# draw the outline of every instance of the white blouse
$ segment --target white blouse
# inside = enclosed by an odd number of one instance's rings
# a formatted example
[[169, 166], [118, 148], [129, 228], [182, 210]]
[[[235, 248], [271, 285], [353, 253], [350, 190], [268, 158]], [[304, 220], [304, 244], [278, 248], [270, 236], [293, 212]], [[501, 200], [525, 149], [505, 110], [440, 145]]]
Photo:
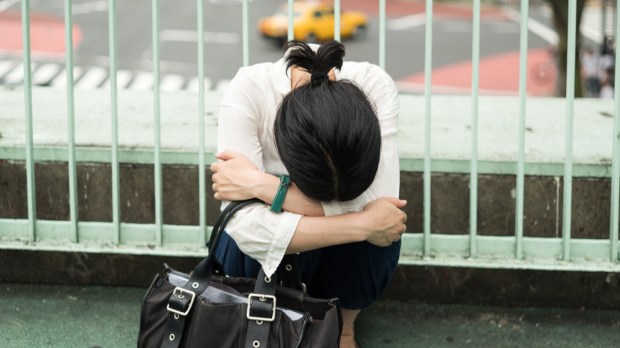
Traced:
[[[278, 107], [284, 96], [291, 91], [290, 73], [286, 72], [286, 62], [283, 58], [274, 63], [262, 63], [239, 69], [222, 98], [218, 116], [218, 151], [231, 150], [244, 154], [262, 171], [276, 175], [288, 174], [276, 150], [273, 132], [273, 127]], [[336, 72], [336, 79], [345, 79], [355, 82], [365, 92], [376, 109], [380, 123], [382, 138], [380, 163], [374, 182], [365, 192], [354, 200], [342, 202], [322, 202], [326, 216], [361, 211], [366, 204], [375, 199], [388, 196], [399, 197], [399, 159], [397, 143], [399, 102], [396, 86], [391, 78], [384, 70], [373, 64], [365, 62], [344, 62], [341, 70]], [[262, 266], [267, 276], [271, 276], [277, 268], [295, 232], [302, 215], [285, 212], [278, 214], [271, 212], [266, 205], [252, 205], [236, 213], [227, 226], [226, 231], [235, 240], [242, 252], [257, 260]], [[222, 208], [228, 203], [224, 202]]]

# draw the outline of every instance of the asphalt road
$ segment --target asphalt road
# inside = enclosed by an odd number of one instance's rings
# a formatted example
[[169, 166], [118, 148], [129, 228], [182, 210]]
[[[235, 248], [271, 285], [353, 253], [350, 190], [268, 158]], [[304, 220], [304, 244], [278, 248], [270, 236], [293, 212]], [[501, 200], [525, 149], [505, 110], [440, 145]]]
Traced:
[[[162, 82], [164, 89], [190, 89], [196, 87], [197, 59], [197, 1], [159, 0], [160, 44], [160, 68], [166, 82]], [[242, 40], [242, 0], [205, 0], [205, 71], [208, 87], [213, 89], [231, 79], [243, 63]], [[148, 89], [152, 65], [152, 0], [116, 1], [118, 80], [134, 89]], [[422, 72], [424, 65], [424, 1], [402, 0], [387, 2], [386, 38], [386, 69], [395, 80], [406, 79]], [[80, 41], [75, 50], [74, 64], [79, 68], [75, 75], [76, 80], [83, 80], [77, 87], [94, 88], [105, 86], [109, 61], [108, 16], [109, 0], [73, 0], [73, 20], [80, 33]], [[445, 66], [471, 60], [472, 54], [472, 8], [462, 5], [446, 5], [438, 1], [434, 6], [433, 18], [433, 68]], [[508, 18], [500, 8], [483, 7], [480, 33], [480, 57], [488, 57], [519, 50], [519, 25], [515, 18]], [[346, 59], [379, 63], [379, 29], [378, 2], [373, 0], [344, 0], [341, 9], [362, 10], [368, 14], [370, 22], [368, 35], [362, 40], [344, 40], [347, 50]], [[249, 64], [279, 59], [282, 53], [278, 47], [260, 36], [256, 29], [259, 18], [272, 14], [283, 0], [254, 0], [249, 3]], [[45, 85], [63, 85], [64, 57], [33, 54], [34, 73], [44, 65], [58, 65], [58, 69], [47, 66], [49, 81], [42, 77], [34, 79]], [[48, 15], [62, 27], [65, 0], [31, 0], [31, 13]], [[14, 71], [12, 76], [4, 76], [1, 84], [20, 83], [19, 56], [6, 51], [0, 54], [0, 79], [3, 73], [2, 60], [7, 72]], [[530, 31], [529, 49], [549, 47], [550, 43], [540, 32]], [[0, 0], [0, 16], [4, 13], [20, 13], [21, 2], [17, 0]], [[540, 6], [533, 4], [530, 13], [548, 28], [549, 16]], [[64, 46], [64, 37], [56, 37], [58, 44]], [[33, 17], [33, 25], [40, 24], [41, 20]], [[15, 62], [9, 68], [6, 61]], [[56, 36], [63, 33], [57, 30]]]

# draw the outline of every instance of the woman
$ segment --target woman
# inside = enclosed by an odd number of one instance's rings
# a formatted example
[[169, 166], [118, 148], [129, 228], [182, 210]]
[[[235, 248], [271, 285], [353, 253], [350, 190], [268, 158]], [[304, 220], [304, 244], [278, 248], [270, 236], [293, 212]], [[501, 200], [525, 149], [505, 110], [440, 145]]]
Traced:
[[[343, 330], [340, 347], [355, 347], [354, 322], [360, 311], [375, 301], [387, 285], [396, 266], [400, 250], [400, 236], [406, 229], [406, 216], [401, 210], [407, 202], [398, 199], [399, 187], [399, 160], [397, 146], [398, 95], [393, 81], [382, 69], [369, 63], [343, 62], [344, 46], [337, 42], [331, 41], [312, 47], [300, 42], [290, 42], [284, 58], [274, 63], [262, 63], [240, 69], [222, 99], [219, 118], [217, 162], [211, 165], [214, 195], [216, 199], [226, 201], [259, 198], [272, 206], [253, 205], [236, 214], [227, 227], [227, 232], [215, 253], [228, 274], [235, 276], [256, 276], [260, 266], [269, 277], [277, 268], [285, 253], [298, 253], [302, 278], [312, 297], [338, 297], [343, 308]], [[280, 175], [290, 175], [291, 184], [286, 188], [287, 178]]]

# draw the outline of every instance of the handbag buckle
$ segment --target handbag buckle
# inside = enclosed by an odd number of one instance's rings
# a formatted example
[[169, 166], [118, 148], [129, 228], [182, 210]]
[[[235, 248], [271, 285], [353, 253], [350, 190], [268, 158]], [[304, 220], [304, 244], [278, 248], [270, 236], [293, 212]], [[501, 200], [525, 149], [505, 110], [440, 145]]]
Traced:
[[[172, 296], [176, 296], [176, 298], [182, 301], [183, 308], [184, 310], [175, 309], [170, 307], [171, 301], [168, 302], [167, 309], [168, 311], [179, 315], [186, 316], [191, 309], [195, 298], [195, 293], [189, 290], [184, 289], [180, 287], [176, 287], [173, 292], [171, 298], [172, 300]], [[189, 300], [185, 300], [187, 294]]]
[[[248, 302], [246, 318], [250, 320], [262, 321], [266, 321], [271, 322], [275, 320], [276, 308], [276, 297], [272, 295], [259, 294], [253, 293], [248, 294]], [[271, 309], [270, 307], [271, 317], [264, 317], [256, 315], [252, 315], [252, 308], [253, 298], [262, 302], [266, 302], [268, 299], [271, 300]]]

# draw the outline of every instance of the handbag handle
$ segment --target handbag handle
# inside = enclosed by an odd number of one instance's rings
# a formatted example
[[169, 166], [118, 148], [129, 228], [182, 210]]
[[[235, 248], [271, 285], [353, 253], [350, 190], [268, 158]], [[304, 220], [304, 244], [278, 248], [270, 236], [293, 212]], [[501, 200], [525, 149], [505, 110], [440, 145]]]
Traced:
[[232, 216], [235, 213], [240, 209], [250, 204], [255, 203], [265, 203], [259, 199], [253, 198], [255, 199], [251, 199], [239, 201], [233, 201], [229, 203], [219, 216], [213, 227], [209, 242], [207, 244], [210, 254], [215, 248], [221, 234], [224, 231], [225, 227]]
[[[228, 222], [238, 210], [248, 205], [255, 203], [265, 203], [261, 200], [255, 198], [241, 201], [232, 201], [221, 213], [213, 227], [209, 243], [208, 241], [210, 264], [212, 268], [214, 264], [220, 265], [213, 255], [222, 233], [223, 233]], [[278, 268], [278, 277], [282, 285], [298, 290], [305, 291], [305, 286], [302, 282], [300, 274], [298, 258], [296, 254], [288, 254], [283, 257], [281, 264]], [[208, 275], [214, 270], [212, 269], [199, 270], [199, 272], [203, 272]], [[281, 265], [285, 265], [284, 269]]]
[[258, 199], [248, 199], [250, 200], [236, 201], [232, 201], [222, 212], [214, 225], [208, 246], [209, 246], [209, 251], [208, 256], [199, 263], [194, 269], [192, 276], [195, 280], [209, 281], [213, 272], [213, 264], [216, 260], [214, 256], [214, 252], [216, 249], [222, 234], [223, 233], [228, 222], [237, 211], [251, 204], [259, 203], [264, 204], [264, 202]]

